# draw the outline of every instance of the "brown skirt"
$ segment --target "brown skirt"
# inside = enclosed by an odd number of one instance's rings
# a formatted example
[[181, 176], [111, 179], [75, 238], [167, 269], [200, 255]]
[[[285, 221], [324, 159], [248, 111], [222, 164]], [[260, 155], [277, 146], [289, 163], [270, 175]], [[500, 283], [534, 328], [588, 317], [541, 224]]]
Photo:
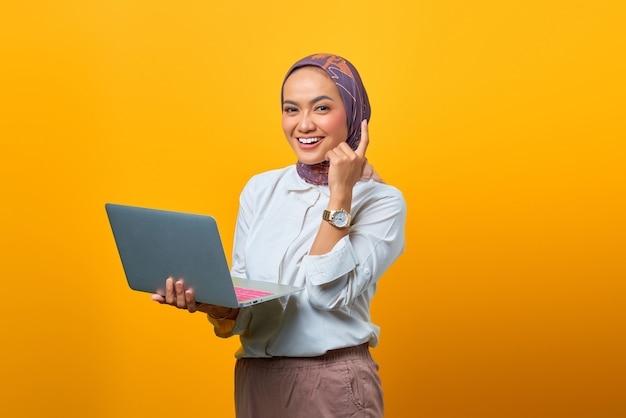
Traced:
[[237, 418], [296, 418], [383, 417], [383, 395], [377, 365], [372, 358], [367, 343], [363, 345], [330, 351], [323, 356], [296, 358], [292, 357], [246, 358], [237, 360], [235, 371], [235, 401]]

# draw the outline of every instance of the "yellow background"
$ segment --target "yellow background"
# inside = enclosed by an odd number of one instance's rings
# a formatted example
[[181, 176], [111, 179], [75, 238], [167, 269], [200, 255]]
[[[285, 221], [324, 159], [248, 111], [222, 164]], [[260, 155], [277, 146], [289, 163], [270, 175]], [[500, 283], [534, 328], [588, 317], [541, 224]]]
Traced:
[[298, 2], [239, 2], [136, 0], [2, 2], [0, 9], [0, 204], [2, 274], [0, 402], [3, 417], [111, 417], [232, 416], [232, 369], [237, 341], [215, 339], [205, 318], [153, 304], [148, 295], [128, 290], [105, 215], [105, 201], [216, 215], [230, 254], [239, 193], [250, 175], [295, 162], [280, 129], [279, 88], [288, 65], [305, 55], [323, 50], [346, 56], [359, 68], [373, 104], [369, 158], [386, 180], [403, 190], [408, 206], [406, 252], [384, 277], [373, 307], [374, 318], [382, 327], [381, 344], [373, 353], [381, 367], [388, 417], [551, 417], [626, 417], [626, 270], [625, 179], [626, 15], [623, 1], [458, 0]]

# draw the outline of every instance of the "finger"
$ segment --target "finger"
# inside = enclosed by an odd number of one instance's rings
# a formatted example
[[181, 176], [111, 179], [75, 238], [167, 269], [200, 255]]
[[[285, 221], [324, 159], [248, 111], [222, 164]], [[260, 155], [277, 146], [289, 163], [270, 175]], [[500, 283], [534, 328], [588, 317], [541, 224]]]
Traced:
[[169, 277], [166, 281], [166, 292], [165, 299], [166, 303], [170, 304], [174, 304], [176, 299], [175, 300], [175, 295], [173, 278]]
[[166, 301], [164, 296], [159, 294], [154, 294], [151, 296], [151, 300], [155, 301], [161, 304], [164, 304]]
[[185, 293], [184, 283], [182, 280], [178, 280], [175, 284], [176, 302], [176, 306], [179, 308], [185, 308], [186, 306]]
[[356, 150], [355, 151], [359, 156], [364, 157], [365, 155], [366, 150], [369, 144], [369, 138], [368, 123], [366, 119], [364, 119], [361, 123], [361, 138], [358, 146]]
[[346, 145], [347, 147], [347, 143], [342, 143], [335, 147], [335, 148], [331, 149], [326, 153], [325, 157], [327, 161], [332, 162], [333, 159], [336, 159], [340, 157], [345, 153], [341, 151], [341, 147], [342, 145]]
[[191, 289], [185, 291], [185, 296], [186, 304], [187, 308], [190, 313], [194, 313], [197, 309], [195, 298], [193, 294], [193, 291]]
[[325, 156], [326, 160], [332, 165], [334, 163], [338, 163], [345, 160], [350, 160], [354, 159], [355, 153], [349, 145], [345, 141], [333, 149], [328, 151]]

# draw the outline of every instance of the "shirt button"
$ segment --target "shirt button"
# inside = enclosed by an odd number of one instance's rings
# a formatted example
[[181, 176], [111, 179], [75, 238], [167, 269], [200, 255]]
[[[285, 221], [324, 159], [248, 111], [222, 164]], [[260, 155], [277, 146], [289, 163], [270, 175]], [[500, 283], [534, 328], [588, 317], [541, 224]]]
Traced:
[[370, 275], [370, 269], [366, 268], [364, 270], [364, 274], [368, 276]]

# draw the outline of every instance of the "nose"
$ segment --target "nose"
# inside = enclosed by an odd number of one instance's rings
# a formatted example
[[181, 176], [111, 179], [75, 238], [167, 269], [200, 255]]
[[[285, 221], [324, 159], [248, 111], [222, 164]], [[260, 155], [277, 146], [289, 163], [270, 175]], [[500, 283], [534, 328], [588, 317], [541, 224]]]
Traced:
[[302, 112], [300, 120], [298, 122], [298, 129], [302, 132], [309, 132], [315, 129], [315, 124], [312, 119], [310, 114], [307, 112]]

